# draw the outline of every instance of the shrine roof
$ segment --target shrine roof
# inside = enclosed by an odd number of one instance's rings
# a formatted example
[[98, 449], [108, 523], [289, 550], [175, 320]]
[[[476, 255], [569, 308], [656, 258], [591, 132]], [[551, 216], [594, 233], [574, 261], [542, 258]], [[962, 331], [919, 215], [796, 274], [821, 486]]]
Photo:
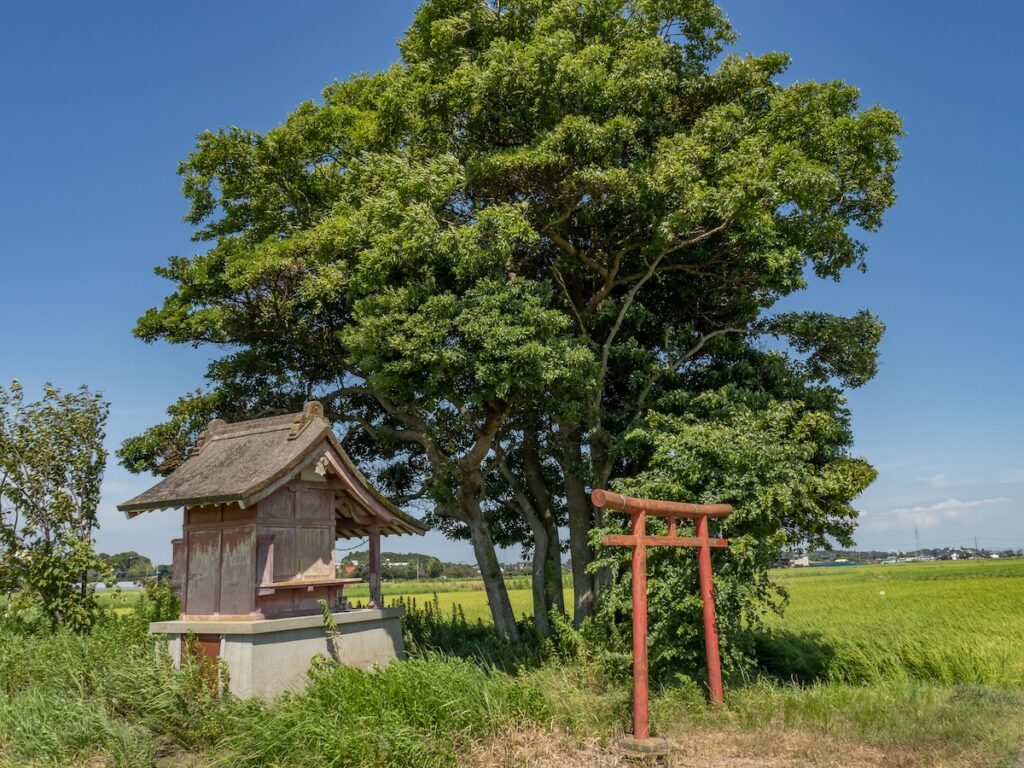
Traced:
[[141, 494], [119, 505], [118, 509], [132, 517], [144, 511], [235, 502], [244, 508], [256, 503], [301, 473], [304, 468], [330, 453], [329, 469], [337, 475], [354, 501], [381, 523], [381, 533], [425, 533], [426, 526], [400, 509], [376, 491], [355, 465], [335, 437], [330, 421], [324, 417], [321, 403], [311, 401], [301, 412], [228, 424], [219, 418], [211, 421], [189, 458], [168, 476]]

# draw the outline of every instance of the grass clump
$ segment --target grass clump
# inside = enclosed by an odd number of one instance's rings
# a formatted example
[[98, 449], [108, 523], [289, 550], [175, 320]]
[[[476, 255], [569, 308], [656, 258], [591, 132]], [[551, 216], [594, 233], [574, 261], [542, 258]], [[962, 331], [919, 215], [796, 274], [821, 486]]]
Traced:
[[309, 687], [301, 695], [285, 696], [270, 707], [254, 708], [234, 720], [232, 733], [220, 743], [223, 764], [254, 767], [267, 765], [310, 766], [337, 765], [354, 766], [390, 766], [394, 768], [440, 768], [455, 764], [457, 754], [470, 742], [485, 738], [515, 724], [546, 722], [552, 715], [546, 695], [527, 681], [489, 674], [471, 661], [423, 657], [372, 672], [334, 666], [313, 670]]
[[146, 633], [146, 624], [134, 616], [108, 617], [83, 636], [63, 629], [53, 632], [21, 633], [0, 626], [0, 765], [61, 766], [91, 760], [118, 766], [151, 766], [157, 750], [193, 750], [215, 743], [224, 735], [230, 711], [239, 704], [219, 696], [192, 664], [176, 671], [167, 656], [156, 653], [154, 639]]

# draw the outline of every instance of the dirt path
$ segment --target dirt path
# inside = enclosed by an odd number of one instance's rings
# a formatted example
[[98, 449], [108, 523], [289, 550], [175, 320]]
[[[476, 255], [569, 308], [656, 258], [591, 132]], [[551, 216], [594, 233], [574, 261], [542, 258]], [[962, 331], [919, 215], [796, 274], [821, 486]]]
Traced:
[[[921, 762], [906, 754], [888, 753], [881, 749], [824, 737], [790, 733], [778, 735], [750, 733], [702, 731], [691, 739], [671, 741], [670, 768], [875, 768], [884, 767], [901, 768], [927, 764], [933, 766], [943, 765], [932, 760]], [[614, 768], [635, 768], [643, 763], [629, 760], [614, 744], [603, 743], [597, 739], [579, 740], [571, 737], [538, 730], [523, 730], [509, 733], [479, 745], [464, 764], [470, 768]]]

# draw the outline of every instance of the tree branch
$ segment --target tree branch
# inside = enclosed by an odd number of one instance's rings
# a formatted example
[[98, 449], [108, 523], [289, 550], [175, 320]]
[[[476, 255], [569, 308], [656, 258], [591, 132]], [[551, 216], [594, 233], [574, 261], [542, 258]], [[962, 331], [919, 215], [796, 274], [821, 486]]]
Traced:
[[746, 334], [752, 332], [748, 329], [734, 328], [722, 328], [708, 333], [700, 337], [696, 344], [683, 354], [674, 358], [652, 374], [640, 395], [637, 402], [637, 408], [632, 420], [634, 423], [642, 414], [645, 406], [646, 400], [657, 381], [663, 373], [674, 370], [687, 361], [691, 359], [713, 338], [730, 333]]

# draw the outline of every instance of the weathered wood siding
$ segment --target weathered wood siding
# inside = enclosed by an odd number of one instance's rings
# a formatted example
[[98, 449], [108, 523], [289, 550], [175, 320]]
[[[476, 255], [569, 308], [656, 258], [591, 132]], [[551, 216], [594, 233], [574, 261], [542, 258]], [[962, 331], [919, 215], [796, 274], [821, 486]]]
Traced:
[[268, 584], [301, 580], [333, 579], [335, 575], [334, 551], [335, 529], [334, 492], [322, 483], [299, 480], [282, 487], [252, 508], [242, 509], [236, 504], [208, 505], [186, 509], [183, 540], [175, 548], [175, 573], [182, 576], [182, 613], [187, 616], [282, 616], [315, 613], [320, 610], [318, 600], [325, 599], [333, 604], [337, 589], [328, 586], [270, 589]]
[[183, 612], [190, 615], [205, 615], [217, 613], [217, 602], [220, 573], [219, 565], [220, 549], [220, 530], [204, 530], [186, 531], [186, 541], [188, 552], [188, 567], [186, 585], [186, 603]]
[[184, 534], [180, 548], [180, 554], [176, 554], [175, 570], [184, 573], [182, 596], [182, 614], [190, 616], [221, 615], [256, 615], [255, 577], [255, 511], [241, 508], [235, 504], [221, 504], [186, 509]]
[[[265, 548], [272, 553], [273, 582], [331, 578], [335, 576], [334, 548], [335, 534], [334, 492], [320, 482], [297, 480], [281, 488], [257, 504], [257, 534], [262, 542], [271, 541]], [[258, 603], [260, 613], [268, 617], [315, 613], [320, 610], [318, 600], [325, 599], [333, 605], [336, 588], [317, 587], [309, 589], [279, 589], [259, 596]], [[258, 567], [270, 572], [265, 554]]]

